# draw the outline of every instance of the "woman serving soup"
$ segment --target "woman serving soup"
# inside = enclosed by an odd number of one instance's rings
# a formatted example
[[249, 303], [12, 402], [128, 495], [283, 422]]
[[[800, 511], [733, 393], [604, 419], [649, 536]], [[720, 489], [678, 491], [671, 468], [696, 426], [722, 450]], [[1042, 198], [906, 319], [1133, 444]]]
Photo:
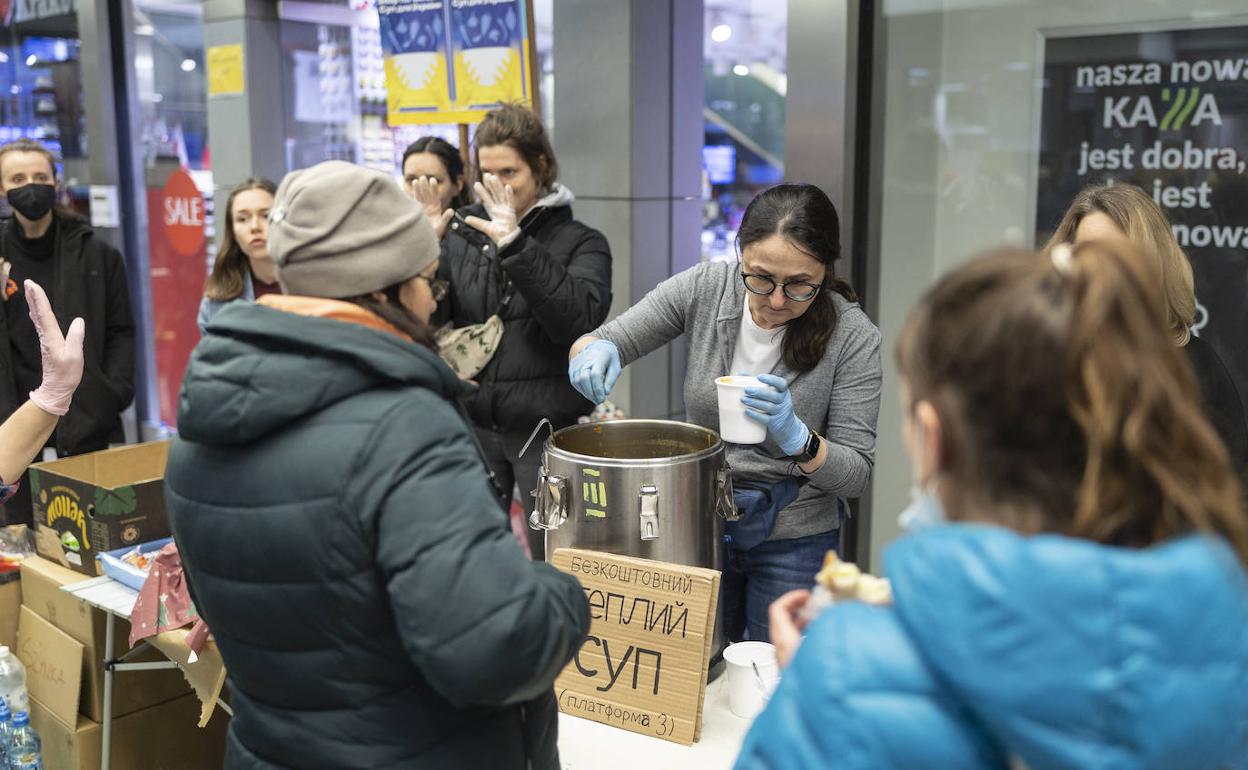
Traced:
[[880, 333], [857, 304], [852, 288], [832, 270], [840, 255], [839, 222], [834, 205], [820, 189], [810, 184], [784, 184], [762, 192], [747, 207], [738, 235], [740, 263], [705, 263], [664, 281], [628, 311], [574, 343], [568, 375], [574, 387], [594, 404], [604, 401], [625, 366], [685, 334], [688, 354], [684, 395], [689, 422], [721, 430], [717, 379], [742, 375], [757, 380], [740, 391], [747, 417], [766, 428], [760, 443], [727, 445], [741, 520], [731, 525], [725, 544], [720, 613], [729, 639], [768, 639], [768, 605], [785, 592], [810, 584], [828, 550], [838, 550], [840, 527], [848, 511], [845, 501], [864, 492], [872, 470], [881, 382]]

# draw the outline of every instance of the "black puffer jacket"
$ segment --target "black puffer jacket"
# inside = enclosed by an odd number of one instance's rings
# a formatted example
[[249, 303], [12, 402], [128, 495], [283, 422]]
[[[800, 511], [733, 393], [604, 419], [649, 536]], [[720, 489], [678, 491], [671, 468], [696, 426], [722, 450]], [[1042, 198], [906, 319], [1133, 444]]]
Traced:
[[[57, 213], [52, 224], [56, 229], [53, 285], [46, 288], [63, 332], [76, 316], [85, 320], [83, 379], [73, 397], [68, 413], [61, 419], [55, 433], [56, 449], [61, 456], [97, 451], [125, 440], [120, 414], [133, 402], [135, 386], [135, 330], [122, 255], [95, 234], [85, 221]], [[16, 392], [11, 351], [4, 313], [0, 313], [0, 412], [0, 422], [26, 401], [27, 394]], [[14, 236], [15, 218], [0, 219], [0, 257]]]
[[[488, 365], [475, 378], [481, 387], [466, 403], [473, 422], [480, 427], [506, 431], [530, 430], [544, 416], [561, 428], [592, 410], [593, 406], [569, 385], [567, 352], [574, 341], [606, 320], [611, 302], [611, 257], [607, 241], [599, 232], [572, 218], [571, 194], [558, 185], [555, 190], [521, 222], [522, 233], [498, 255], [489, 237], [457, 220], [451, 223], [443, 240], [439, 276], [451, 282], [450, 295], [439, 310], [438, 321], [450, 320], [455, 328], [480, 323], [500, 311], [505, 326], [501, 345]], [[488, 217], [480, 203], [459, 211], [462, 216]], [[510, 293], [509, 305], [502, 309], [503, 298]]]
[[[166, 471], [166, 504], [194, 598], [217, 640], [230, 677], [233, 708], [226, 765], [233, 770], [361, 768], [419, 770], [557, 770], [557, 717], [552, 682], [585, 638], [589, 621], [587, 601], [576, 580], [523, 556], [490, 487], [468, 427], [451, 401], [464, 387], [433, 352], [385, 332], [325, 317], [308, 317], [258, 304], [231, 303], [213, 319], [192, 357], [183, 386], [175, 440]], [[326, 301], [282, 297], [287, 309]]]

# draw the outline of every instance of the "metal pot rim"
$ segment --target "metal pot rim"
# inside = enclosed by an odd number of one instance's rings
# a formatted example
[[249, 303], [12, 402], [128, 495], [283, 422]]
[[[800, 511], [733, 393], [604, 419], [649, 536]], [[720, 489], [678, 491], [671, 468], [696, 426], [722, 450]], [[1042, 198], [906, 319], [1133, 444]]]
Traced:
[[715, 431], [700, 425], [672, 420], [646, 419], [626, 419], [612, 422], [635, 424], [648, 424], [652, 426], [674, 426], [684, 429], [694, 429], [709, 433], [715, 437], [715, 443], [705, 449], [692, 453], [670, 457], [630, 459], [605, 457], [575, 453], [555, 446], [555, 439], [563, 433], [579, 429], [586, 429], [589, 425], [581, 424], [566, 427], [555, 432], [546, 440], [544, 447], [547, 456], [555, 459], [599, 466], [667, 466], [698, 462], [722, 453], [724, 449], [723, 442]]

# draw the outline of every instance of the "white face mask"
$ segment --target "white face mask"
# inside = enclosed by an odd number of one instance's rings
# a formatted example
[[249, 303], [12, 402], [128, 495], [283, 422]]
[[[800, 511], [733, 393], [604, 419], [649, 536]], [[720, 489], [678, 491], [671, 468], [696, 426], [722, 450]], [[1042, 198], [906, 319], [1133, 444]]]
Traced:
[[[911, 503], [899, 514], [898, 521], [903, 532], [910, 534], [943, 524], [948, 522], [947, 514], [939, 497], [922, 483], [920, 479], [914, 478], [910, 489]], [[915, 422], [914, 431], [923, 431], [922, 427]]]
[[946, 523], [948, 519], [946, 512], [938, 496], [931, 492], [922, 489], [916, 484], [911, 486], [911, 502], [901, 513], [898, 518], [899, 525], [905, 533], [910, 534]]

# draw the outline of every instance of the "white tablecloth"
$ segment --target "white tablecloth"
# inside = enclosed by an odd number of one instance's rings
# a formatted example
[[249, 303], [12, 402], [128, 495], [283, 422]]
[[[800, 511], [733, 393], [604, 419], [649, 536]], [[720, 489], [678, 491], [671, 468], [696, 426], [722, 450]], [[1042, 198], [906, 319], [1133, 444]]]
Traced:
[[726, 676], [721, 676], [707, 686], [701, 741], [689, 747], [561, 713], [559, 717], [559, 749], [563, 770], [730, 770], [751, 722], [737, 717], [729, 710], [727, 701]]

